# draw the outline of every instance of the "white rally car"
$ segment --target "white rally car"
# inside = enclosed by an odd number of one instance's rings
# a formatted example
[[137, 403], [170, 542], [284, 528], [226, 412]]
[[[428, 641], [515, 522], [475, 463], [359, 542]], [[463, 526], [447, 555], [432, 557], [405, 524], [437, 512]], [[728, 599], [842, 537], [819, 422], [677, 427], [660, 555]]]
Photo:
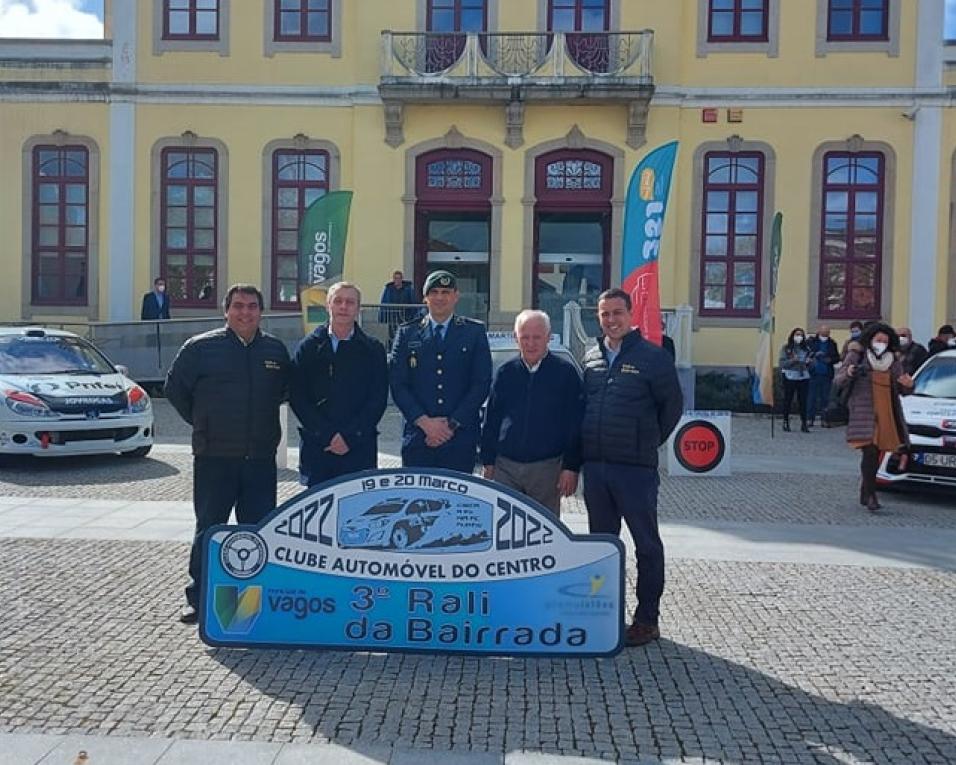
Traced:
[[38, 328], [0, 327], [0, 455], [33, 455], [40, 456], [117, 453], [133, 457], [143, 457], [150, 451], [153, 441], [153, 412], [149, 396], [89, 342], [69, 332]]
[[877, 478], [882, 485], [889, 485], [904, 482], [942, 485], [956, 488], [956, 351], [943, 351], [928, 359], [914, 376], [915, 386], [912, 394], [902, 397], [903, 409], [910, 435], [912, 448], [907, 463], [901, 469], [901, 461], [898, 455], [884, 455]]

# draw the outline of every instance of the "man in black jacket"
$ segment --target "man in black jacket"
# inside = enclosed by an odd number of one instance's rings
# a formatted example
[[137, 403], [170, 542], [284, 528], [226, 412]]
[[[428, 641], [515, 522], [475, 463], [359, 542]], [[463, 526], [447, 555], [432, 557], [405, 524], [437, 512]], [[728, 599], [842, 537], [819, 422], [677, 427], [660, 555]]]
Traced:
[[347, 282], [338, 282], [330, 287], [327, 296], [329, 322], [318, 327], [299, 343], [293, 357], [290, 385], [290, 403], [301, 424], [300, 471], [304, 483], [311, 486], [342, 475], [377, 467], [377, 426], [387, 406], [388, 381], [385, 349], [381, 342], [365, 334], [356, 322], [360, 310], [361, 294], [356, 286]]
[[619, 534], [623, 518], [634, 540], [637, 560], [637, 607], [625, 637], [627, 646], [644, 645], [659, 638], [659, 602], [663, 592], [665, 560], [657, 523], [658, 448], [666, 441], [681, 417], [683, 401], [674, 363], [665, 351], [642, 338], [639, 331], [631, 328], [631, 299], [625, 291], [611, 288], [598, 297], [598, 318], [604, 335], [585, 357], [585, 408], [582, 426], [582, 447], [584, 491], [591, 533]]
[[578, 441], [582, 403], [581, 379], [571, 364], [548, 352], [550, 333], [550, 319], [544, 311], [526, 310], [517, 315], [514, 332], [520, 351], [519, 356], [505, 363], [496, 373], [488, 403], [481, 438], [481, 459], [484, 476], [524, 493], [559, 515], [561, 497], [573, 494], [577, 487], [580, 464]]
[[238, 524], [257, 523], [275, 508], [277, 487], [276, 451], [281, 435], [278, 408], [287, 396], [289, 357], [283, 342], [259, 330], [263, 302], [261, 292], [253, 285], [239, 284], [230, 287], [224, 299], [226, 326], [190, 338], [179, 351], [167, 375], [165, 394], [178, 413], [191, 425], [194, 460], [193, 500], [196, 524], [189, 564], [190, 583], [186, 586], [186, 604], [179, 619], [188, 625], [196, 622], [202, 570], [202, 536], [209, 527], [227, 522], [234, 507]]

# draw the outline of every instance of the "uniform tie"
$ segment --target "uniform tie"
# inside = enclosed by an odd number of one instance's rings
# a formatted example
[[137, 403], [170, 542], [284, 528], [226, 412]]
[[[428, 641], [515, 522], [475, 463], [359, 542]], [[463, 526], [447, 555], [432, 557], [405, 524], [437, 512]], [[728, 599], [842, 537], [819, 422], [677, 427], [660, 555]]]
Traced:
[[435, 328], [435, 332], [438, 342], [442, 343], [444, 339], [445, 326], [442, 324], [436, 324]]

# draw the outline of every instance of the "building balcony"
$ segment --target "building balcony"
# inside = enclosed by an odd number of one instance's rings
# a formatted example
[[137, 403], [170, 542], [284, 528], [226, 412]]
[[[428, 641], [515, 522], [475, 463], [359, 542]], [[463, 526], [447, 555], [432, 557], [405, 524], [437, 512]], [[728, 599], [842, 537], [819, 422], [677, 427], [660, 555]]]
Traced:
[[428, 33], [398, 32], [382, 31], [382, 70], [378, 89], [385, 105], [386, 143], [396, 147], [403, 142], [404, 105], [412, 104], [435, 104], [455, 101], [465, 104], [499, 104], [505, 109], [505, 144], [513, 148], [523, 144], [524, 110], [528, 104], [615, 104], [627, 106], [626, 142], [636, 148], [643, 144], [649, 103], [654, 90], [651, 68], [653, 45], [653, 31], [584, 33], [546, 32], [486, 33]]

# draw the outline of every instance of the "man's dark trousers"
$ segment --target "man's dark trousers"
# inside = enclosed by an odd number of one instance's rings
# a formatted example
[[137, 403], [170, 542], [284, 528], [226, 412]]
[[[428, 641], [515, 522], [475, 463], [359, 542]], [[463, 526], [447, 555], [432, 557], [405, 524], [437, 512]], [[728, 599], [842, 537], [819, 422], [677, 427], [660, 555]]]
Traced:
[[807, 407], [807, 418], [812, 422], [818, 414], [822, 419], [829, 402], [830, 391], [832, 386], [832, 378], [828, 375], [811, 375], [809, 382], [809, 399]]
[[275, 458], [211, 457], [196, 456], [194, 460], [193, 498], [196, 524], [189, 564], [190, 583], [186, 588], [187, 602], [198, 610], [202, 571], [202, 539], [206, 530], [214, 525], [227, 523], [234, 506], [238, 524], [255, 524], [269, 514], [276, 506], [276, 490], [277, 474]]
[[468, 428], [467, 432], [463, 429], [458, 431], [452, 439], [439, 447], [432, 448], [425, 445], [423, 440], [417, 439], [411, 444], [403, 446], [401, 450], [402, 463], [404, 467], [442, 468], [469, 474], [473, 473], [477, 457], [477, 436]]
[[665, 570], [664, 549], [659, 533], [657, 515], [657, 501], [659, 478], [657, 468], [592, 461], [583, 464], [584, 493], [588, 514], [590, 532], [618, 535], [622, 517], [627, 525], [635, 544], [637, 561], [637, 595], [638, 605], [633, 619], [641, 625], [658, 625], [659, 603], [664, 590]]

